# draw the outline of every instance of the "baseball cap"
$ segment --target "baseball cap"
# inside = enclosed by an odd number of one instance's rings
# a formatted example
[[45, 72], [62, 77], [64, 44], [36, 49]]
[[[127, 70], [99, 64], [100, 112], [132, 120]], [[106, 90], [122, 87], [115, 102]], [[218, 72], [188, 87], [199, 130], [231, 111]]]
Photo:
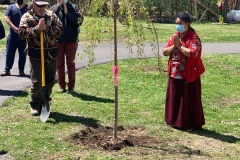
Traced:
[[48, 5], [50, 4], [46, 1], [48, 0], [31, 0], [38, 5]]

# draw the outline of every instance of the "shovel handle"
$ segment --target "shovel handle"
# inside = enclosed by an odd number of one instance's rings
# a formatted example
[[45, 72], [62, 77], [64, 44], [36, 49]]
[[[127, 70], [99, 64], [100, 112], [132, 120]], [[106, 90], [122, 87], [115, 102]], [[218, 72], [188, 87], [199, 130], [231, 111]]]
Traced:
[[45, 73], [44, 58], [44, 38], [42, 30], [40, 33], [40, 40], [41, 54], [41, 66], [42, 80], [42, 87], [46, 86], [45, 85]]

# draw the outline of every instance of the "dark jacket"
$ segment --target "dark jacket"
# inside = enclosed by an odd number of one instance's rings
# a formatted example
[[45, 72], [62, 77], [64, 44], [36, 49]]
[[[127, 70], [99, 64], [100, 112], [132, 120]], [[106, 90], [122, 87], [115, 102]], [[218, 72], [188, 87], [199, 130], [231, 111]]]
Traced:
[[81, 15], [80, 11], [77, 6], [68, 1], [66, 4], [67, 5], [68, 13], [66, 14], [64, 13], [64, 9], [63, 5], [56, 4], [51, 7], [50, 10], [52, 10], [59, 18], [63, 25], [63, 33], [58, 39], [59, 42], [74, 42], [78, 41], [78, 29], [82, 22], [81, 20], [83, 19], [82, 15]]

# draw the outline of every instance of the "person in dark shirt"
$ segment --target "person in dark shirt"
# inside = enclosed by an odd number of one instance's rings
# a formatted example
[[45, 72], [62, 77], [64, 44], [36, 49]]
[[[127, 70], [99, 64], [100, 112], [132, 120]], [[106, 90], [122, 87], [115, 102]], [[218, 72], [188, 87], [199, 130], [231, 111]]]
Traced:
[[10, 32], [7, 38], [6, 49], [6, 58], [5, 69], [1, 75], [2, 76], [9, 76], [10, 74], [10, 70], [12, 69], [14, 62], [16, 50], [18, 49], [19, 55], [18, 66], [19, 72], [19, 76], [25, 76], [24, 70], [26, 61], [26, 55], [24, 51], [26, 47], [26, 41], [19, 38], [18, 34], [19, 30], [19, 26], [20, 20], [23, 14], [27, 12], [28, 6], [29, 5], [25, 4], [25, 0], [17, 0], [15, 4], [13, 4], [9, 5], [5, 14], [5, 20], [7, 24], [8, 24], [10, 28]]
[[[66, 92], [66, 87], [68, 87], [68, 92], [72, 92], [74, 91], [75, 81], [75, 58], [78, 46], [78, 40], [79, 26], [82, 24], [83, 18], [77, 6], [66, 0], [57, 0], [57, 4], [53, 5], [50, 9], [51, 10], [58, 16], [61, 21], [63, 25], [63, 29], [64, 29], [63, 33], [58, 39], [58, 41], [59, 51], [57, 60], [58, 64], [57, 70], [58, 82], [60, 87], [60, 91], [62, 92]], [[67, 83], [66, 84], [65, 75], [65, 56], [66, 58], [68, 78], [69, 82]]]

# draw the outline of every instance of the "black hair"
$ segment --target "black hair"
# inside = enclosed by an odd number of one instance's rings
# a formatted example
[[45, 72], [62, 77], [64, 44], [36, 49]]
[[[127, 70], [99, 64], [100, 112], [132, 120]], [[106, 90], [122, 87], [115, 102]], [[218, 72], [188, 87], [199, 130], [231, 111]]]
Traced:
[[176, 18], [179, 18], [186, 23], [190, 22], [189, 23], [189, 29], [193, 31], [194, 32], [196, 31], [190, 26], [191, 20], [191, 19], [188, 13], [184, 12], [181, 12], [177, 14]]

